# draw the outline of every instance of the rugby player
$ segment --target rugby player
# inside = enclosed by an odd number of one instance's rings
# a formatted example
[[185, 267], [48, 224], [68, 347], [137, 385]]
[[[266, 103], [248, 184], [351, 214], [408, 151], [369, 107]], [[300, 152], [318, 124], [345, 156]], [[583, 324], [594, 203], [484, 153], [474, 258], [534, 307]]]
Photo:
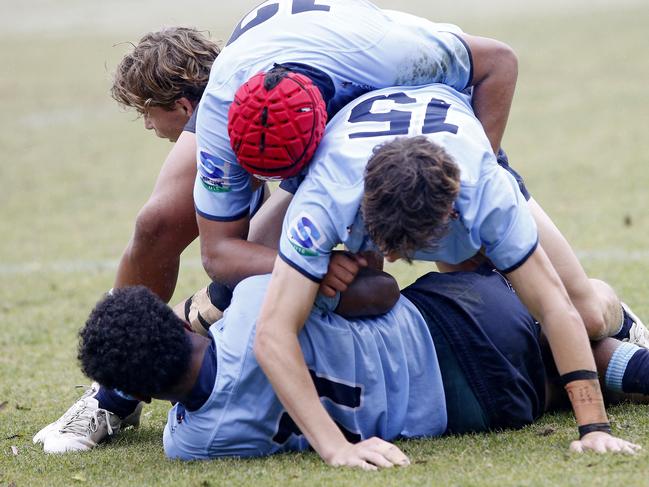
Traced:
[[[294, 173], [304, 166], [317, 145], [325, 123], [321, 114], [326, 107], [329, 117], [346, 101], [369, 88], [383, 85], [391, 76], [401, 84], [422, 84], [433, 78], [461, 90], [473, 85], [471, 103], [493, 149], [506, 164], [506, 157], [499, 150], [516, 79], [516, 59], [511, 49], [495, 41], [466, 35], [457, 26], [435, 23], [401, 12], [368, 10], [368, 4], [325, 2], [266, 2], [241, 22], [215, 64], [204, 96], [198, 124], [199, 166], [194, 192], [204, 266], [210, 278], [233, 285], [243, 277], [270, 272], [275, 254], [274, 249], [243, 241], [247, 226], [246, 204], [251, 172], [263, 176], [283, 177]], [[535, 200], [525, 195], [545, 249], [593, 339], [609, 336], [629, 337], [642, 346], [649, 346], [649, 334], [644, 326], [624, 326], [626, 317], [615, 294], [592, 284], [567, 241]], [[382, 41], [356, 58], [343, 54], [364, 29]], [[392, 115], [366, 112], [365, 119], [394, 124], [393, 133], [403, 133], [405, 121], [398, 119], [398, 101]], [[329, 287], [339, 285], [333, 277], [324, 283]], [[365, 81], [354, 78], [358, 71], [364, 71]], [[400, 43], [390, 51], [386, 46], [397, 39]], [[362, 8], [365, 15], [352, 15], [356, 8]], [[350, 18], [364, 18], [364, 23], [356, 24]], [[365, 63], [363, 69], [351, 70], [358, 63]], [[282, 65], [259, 74], [274, 63]], [[247, 83], [241, 84], [250, 74], [255, 74]], [[336, 28], [328, 28], [329, 23], [335, 21]], [[251, 51], [250, 45], [264, 47]], [[345, 26], [352, 30], [347, 36]]]
[[[513, 175], [498, 163], [480, 123], [473, 114], [469, 97], [446, 86], [437, 84], [414, 89], [392, 88], [368, 93], [345, 107], [329, 124], [326, 135], [285, 217], [279, 252], [257, 326], [254, 348], [255, 355], [290, 415], [319, 454], [326, 459], [334, 452], [348, 452], [343, 462], [356, 463], [361, 453], [350, 445], [322, 406], [302, 356], [298, 337], [323, 278], [327, 274], [330, 252], [337, 243], [344, 243], [351, 252], [377, 249], [391, 260], [401, 257], [459, 264], [483, 249], [487, 257], [507, 276], [524, 304], [542, 325], [561, 375], [570, 380], [565, 387], [579, 390], [570, 396], [579, 427], [589, 431], [582, 440], [584, 448], [615, 450], [621, 441], [611, 436], [584, 324], [541, 245], [537, 228], [521, 191]], [[583, 392], [593, 401], [582, 402]], [[378, 149], [368, 164], [374, 147], [382, 144]], [[440, 163], [425, 165], [432, 158]], [[373, 171], [374, 161], [381, 167]]]
[[167, 302], [171, 298], [177, 281], [181, 253], [198, 235], [191, 193], [196, 172], [195, 153], [195, 127], [196, 109], [207, 83], [211, 66], [220, 51], [219, 47], [194, 28], [173, 27], [145, 34], [131, 52], [125, 55], [116, 69], [111, 90], [112, 97], [123, 107], [134, 109], [143, 116], [145, 129], [154, 131], [157, 136], [175, 142], [161, 169], [152, 194], [138, 214], [133, 235], [121, 259], [113, 288], [141, 284], [147, 286]]
[[[246, 276], [272, 270], [280, 225], [272, 226], [273, 218], [281, 218], [296, 185], [287, 186], [287, 192], [278, 190], [256, 218], [264, 223], [247, 228], [258, 182], [236, 165], [228, 138], [222, 102], [230, 103], [237, 88], [252, 75], [280, 63], [293, 74], [307, 77], [313, 95], [319, 97], [329, 116], [353, 97], [376, 86], [442, 81], [462, 89], [473, 84], [475, 88], [474, 106], [497, 148], [502, 136], [516, 80], [516, 59], [511, 49], [501, 43], [464, 34], [456, 26], [429, 23], [406, 14], [379, 10], [368, 2], [334, 0], [330, 2], [286, 1], [267, 2], [241, 21], [213, 68], [209, 88], [198, 111], [197, 101], [204, 86], [206, 70], [219, 50], [195, 32], [179, 30], [180, 39], [166, 40], [170, 32], [147, 36], [119, 66], [112, 95], [121, 103], [143, 113], [146, 127], [156, 130], [156, 134], [176, 142], [163, 167], [152, 195], [138, 216], [134, 235], [120, 262], [115, 288], [131, 284], [145, 284], [167, 301], [172, 295], [178, 272], [180, 254], [197, 234], [193, 204], [187, 193], [189, 181], [196, 175], [195, 193], [201, 239], [201, 251], [206, 269], [212, 277], [231, 285]], [[37, 433], [33, 440], [42, 441], [45, 435], [65, 432], [64, 424], [80, 432], [78, 445], [68, 444], [65, 449], [87, 449], [122, 424], [137, 423], [140, 411], [134, 409], [137, 402], [100, 389], [90, 391], [56, 422]], [[86, 420], [95, 408], [121, 413], [110, 417], [112, 427], [90, 434]], [[199, 175], [188, 154], [196, 148], [193, 130], [196, 114], [203, 144], [198, 149]], [[205, 201], [213, 198], [228, 206], [223, 214]], [[223, 167], [221, 156], [234, 163]], [[215, 144], [226, 153], [208, 149]]]
[[[239, 23], [214, 64], [197, 118], [198, 168], [194, 192], [203, 263], [208, 275], [214, 280], [231, 285], [246, 277], [271, 272], [276, 251], [246, 240], [252, 173], [264, 177], [284, 178], [297, 174], [315, 151], [327, 120], [349, 101], [372, 89], [397, 85], [416, 85], [435, 82], [445, 83], [459, 90], [473, 89], [473, 106], [495, 150], [499, 149], [514, 91], [517, 75], [517, 59], [511, 48], [498, 41], [464, 34], [457, 26], [432, 23], [411, 15], [382, 10], [363, 0], [279, 0], [264, 2]], [[252, 155], [246, 157], [251, 146], [248, 136], [256, 138]]]
[[[539, 328], [502, 275], [485, 266], [476, 272], [428, 274], [404, 290], [400, 298], [395, 280], [377, 273], [355, 280], [349, 290], [333, 300], [321, 300], [309, 315], [299, 337], [310, 376], [317, 385], [319, 400], [334, 419], [338, 430], [362, 452], [353, 464], [345, 460], [345, 450], [333, 451], [324, 457], [327, 463], [372, 469], [409, 464], [409, 458], [388, 440], [521, 427], [541, 416], [546, 403], [546, 377], [539, 339]], [[268, 282], [268, 276], [256, 276], [239, 283], [223, 319], [211, 326], [208, 338], [189, 332], [173, 311], [143, 287], [116, 291], [95, 308], [81, 333], [79, 356], [83, 370], [92, 378], [148, 400], [152, 397], [176, 403], [169, 413], [163, 439], [166, 456], [188, 460], [230, 456], [251, 457], [309, 448], [309, 442], [285, 410], [251, 351], [257, 317]], [[602, 376], [613, 390], [648, 393], [649, 350], [610, 339], [607, 350], [599, 352]], [[379, 292], [392, 307], [386, 315], [350, 320], [330, 311], [333, 307], [349, 306], [350, 295], [356, 303]], [[632, 454], [639, 446], [616, 440], [610, 449]], [[579, 439], [570, 446], [578, 451], [586, 447]]]
[[[134, 109], [143, 116], [145, 129], [154, 131], [157, 136], [175, 143], [164, 162], [152, 193], [138, 214], [133, 235], [121, 258], [114, 284], [115, 289], [131, 285], [145, 285], [167, 302], [171, 298], [177, 281], [181, 253], [198, 235], [192, 193], [196, 171], [196, 116], [199, 102], [208, 80], [210, 69], [220, 49], [200, 32], [192, 28], [170, 27], [143, 36], [133, 50], [124, 56], [116, 69], [111, 90], [112, 97], [123, 107]], [[87, 391], [61, 418], [36, 433], [34, 442], [42, 442], [47, 434], [66, 439], [65, 448], [70, 450], [90, 448], [110, 432], [139, 423], [141, 407], [137, 401], [105, 388], [97, 387]], [[277, 190], [268, 205], [251, 226], [249, 238], [261, 244], [276, 247], [282, 218], [289, 200], [283, 190]], [[107, 428], [88, 433], [89, 419], [99, 408], [110, 412], [110, 421], [103, 423]], [[267, 196], [267, 187], [258, 183], [258, 188], [250, 194], [251, 217], [257, 212]], [[211, 289], [215, 296], [228, 295], [229, 291], [215, 284]], [[201, 318], [196, 310], [190, 310], [195, 323]]]

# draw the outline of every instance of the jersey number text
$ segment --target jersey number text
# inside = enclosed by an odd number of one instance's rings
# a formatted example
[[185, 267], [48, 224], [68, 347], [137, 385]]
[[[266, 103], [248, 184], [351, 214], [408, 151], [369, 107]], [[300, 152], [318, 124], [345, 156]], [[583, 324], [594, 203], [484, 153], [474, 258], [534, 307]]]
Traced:
[[[259, 25], [268, 20], [277, 14], [279, 10], [279, 3], [276, 2], [272, 3], [267, 3], [257, 8], [255, 17], [243, 26], [243, 21], [251, 15], [249, 14], [238, 24], [233, 33], [226, 46], [232, 43], [247, 31], [254, 27]], [[310, 11], [329, 11], [331, 7], [320, 3], [316, 4], [316, 0], [292, 0], [292, 14], [297, 14]]]
[[[389, 128], [385, 130], [349, 133], [349, 139], [395, 135], [408, 135], [413, 112], [406, 107], [418, 101], [402, 92], [392, 94], [375, 96], [361, 102], [352, 109], [349, 119], [349, 123], [368, 122], [376, 122], [389, 123]], [[458, 126], [446, 122], [446, 118], [450, 105], [440, 99], [432, 98], [427, 106], [421, 133], [425, 134], [443, 132], [457, 133]], [[372, 108], [375, 103], [382, 100], [388, 100], [398, 105], [404, 105], [405, 110], [392, 110], [380, 113], [372, 113]]]
[[[320, 398], [325, 398], [338, 407], [346, 409], [352, 409], [360, 407], [362, 389], [358, 386], [352, 386], [323, 377], [317, 376], [312, 370], [308, 370]], [[277, 430], [273, 438], [274, 443], [283, 444], [293, 435], [301, 436], [302, 432], [285, 410], [281, 416], [277, 426]], [[360, 435], [347, 429], [338, 422], [334, 420], [348, 441], [355, 443], [361, 440]]]

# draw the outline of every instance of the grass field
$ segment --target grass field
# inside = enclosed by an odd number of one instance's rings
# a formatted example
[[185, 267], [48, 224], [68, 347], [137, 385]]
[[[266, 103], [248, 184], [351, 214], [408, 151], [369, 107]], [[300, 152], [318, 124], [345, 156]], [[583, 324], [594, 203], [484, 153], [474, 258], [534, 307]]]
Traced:
[[[314, 454], [288, 455], [261, 460], [182, 463], [165, 460], [160, 439], [168, 404], [160, 402], [146, 408], [141, 429], [120, 435], [115, 441], [88, 454], [47, 457], [30, 440], [39, 428], [58, 417], [81, 392], [72, 386], [88, 382], [76, 367], [76, 333], [98, 297], [112, 285], [116, 262], [129, 237], [135, 213], [147, 197], [169, 145], [145, 132], [133, 113], [123, 113], [109, 97], [110, 73], [128, 45], [146, 31], [180, 23], [211, 30], [214, 39], [224, 39], [238, 16], [257, 1], [240, 2], [236, 7], [215, 7], [215, 2], [186, 0], [179, 9], [174, 2], [112, 0], [101, 2], [39, 0], [28, 4], [3, 4], [0, 22], [0, 149], [0, 485], [180, 485], [207, 486], [243, 484], [346, 485], [646, 485], [649, 477], [649, 417], [646, 406], [624, 405], [610, 409], [615, 432], [646, 447], [637, 457], [568, 454], [566, 447], [577, 431], [569, 414], [552, 415], [524, 431], [400, 443], [414, 464], [408, 469], [369, 473], [328, 469]], [[532, 2], [459, 0], [432, 8], [428, 2], [382, 1], [381, 5], [460, 24], [469, 32], [500, 38], [516, 48], [520, 61], [519, 85], [504, 145], [532, 192], [577, 249], [590, 275], [609, 281], [641, 316], [649, 317], [649, 191], [649, 96], [644, 85], [649, 81], [648, 4], [641, 1], [558, 1]], [[206, 282], [195, 246], [185, 256], [176, 296], [180, 298]], [[403, 285], [428, 267], [391, 266]]]

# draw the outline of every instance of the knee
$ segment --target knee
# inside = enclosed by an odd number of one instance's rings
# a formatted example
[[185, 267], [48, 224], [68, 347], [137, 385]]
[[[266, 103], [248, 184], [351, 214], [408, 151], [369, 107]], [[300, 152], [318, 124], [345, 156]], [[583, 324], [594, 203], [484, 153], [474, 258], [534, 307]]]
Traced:
[[605, 282], [597, 279], [590, 279], [599, 301], [603, 316], [605, 322], [609, 331], [615, 332], [622, 322], [623, 317], [620, 299], [612, 287]]
[[588, 313], [582, 314], [582, 318], [587, 331], [588, 337], [592, 340], [600, 340], [610, 335], [608, 326], [603, 314], [600, 312], [595, 310]]
[[620, 302], [616, 294], [610, 286], [604, 282], [596, 279], [589, 279], [591, 292], [585, 297], [576, 300], [575, 303], [587, 329], [588, 335], [591, 340], [598, 340], [612, 335], [619, 327], [622, 318]]

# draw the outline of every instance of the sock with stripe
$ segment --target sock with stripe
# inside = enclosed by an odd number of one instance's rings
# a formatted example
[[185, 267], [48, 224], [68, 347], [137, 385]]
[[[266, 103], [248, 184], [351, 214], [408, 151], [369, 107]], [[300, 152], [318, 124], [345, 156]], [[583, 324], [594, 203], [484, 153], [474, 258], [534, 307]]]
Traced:
[[115, 414], [122, 419], [125, 418], [134, 412], [139, 402], [139, 400], [134, 399], [129, 396], [119, 392], [119, 391], [100, 386], [99, 390], [93, 397], [98, 401], [99, 407]]

